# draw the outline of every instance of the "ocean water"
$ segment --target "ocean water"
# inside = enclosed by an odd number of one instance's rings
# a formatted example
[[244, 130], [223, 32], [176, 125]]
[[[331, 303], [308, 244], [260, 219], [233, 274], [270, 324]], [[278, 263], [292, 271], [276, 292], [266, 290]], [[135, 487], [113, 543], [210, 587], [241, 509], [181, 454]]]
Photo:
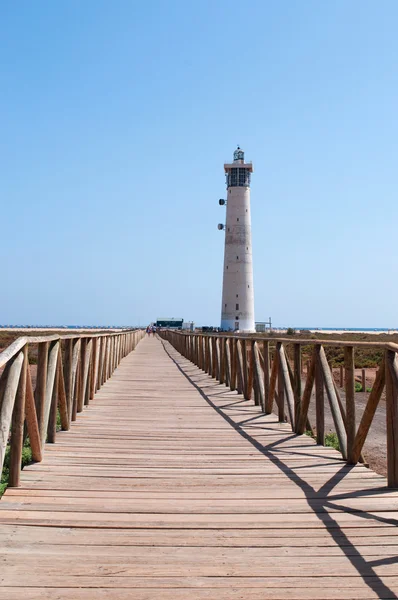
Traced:
[[298, 326], [293, 329], [300, 330], [306, 330], [311, 331], [309, 330], [326, 331], [339, 331], [362, 332], [378, 332], [382, 333], [385, 332], [387, 333], [393, 331], [398, 331], [398, 328], [369, 328], [365, 327], [361, 328], [351, 327], [344, 328], [332, 327], [302, 327]]

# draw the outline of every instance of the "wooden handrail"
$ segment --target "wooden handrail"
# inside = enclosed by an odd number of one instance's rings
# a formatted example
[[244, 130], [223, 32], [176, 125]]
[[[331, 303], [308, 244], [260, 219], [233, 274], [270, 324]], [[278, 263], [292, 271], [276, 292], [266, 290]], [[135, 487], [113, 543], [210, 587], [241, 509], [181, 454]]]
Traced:
[[[307, 339], [267, 336], [251, 336], [218, 332], [201, 333], [160, 330], [160, 335], [174, 346], [180, 353], [221, 383], [243, 394], [245, 399], [252, 399], [267, 415], [275, 409], [281, 422], [288, 420], [294, 432], [300, 434], [313, 429], [307, 417], [315, 383], [316, 438], [318, 444], [325, 444], [324, 402], [328, 401], [343, 458], [350, 464], [364, 461], [362, 450], [383, 391], [386, 395], [387, 417], [387, 478], [389, 487], [398, 487], [398, 344], [390, 342], [350, 341], [335, 339]], [[355, 348], [377, 348], [385, 353], [366, 405], [360, 424], [357, 429], [355, 410]], [[342, 403], [339, 391], [323, 347], [338, 347], [344, 349], [344, 364], [340, 370], [340, 384], [345, 386], [346, 407]], [[307, 365], [304, 389], [302, 392], [303, 367], [302, 362], [302, 346], [310, 346], [312, 350], [312, 359]], [[292, 366], [285, 350], [287, 346], [294, 348]], [[366, 388], [366, 377], [362, 371], [362, 386]]]
[[[68, 430], [72, 422], [94, 396], [99, 389], [112, 374], [123, 358], [133, 351], [144, 335], [144, 330], [137, 329], [106, 333], [85, 333], [62, 335], [34, 336], [23, 336], [17, 339], [0, 354], [0, 368], [5, 367], [0, 376], [0, 473], [2, 472], [7, 449], [10, 451], [9, 486], [18, 486], [20, 481], [21, 460], [24, 441], [25, 424], [34, 461], [42, 461], [46, 443], [55, 443], [57, 429], [57, 416], [59, 411], [61, 430]], [[29, 363], [29, 350], [37, 345], [37, 373], [35, 390], [33, 389]]]

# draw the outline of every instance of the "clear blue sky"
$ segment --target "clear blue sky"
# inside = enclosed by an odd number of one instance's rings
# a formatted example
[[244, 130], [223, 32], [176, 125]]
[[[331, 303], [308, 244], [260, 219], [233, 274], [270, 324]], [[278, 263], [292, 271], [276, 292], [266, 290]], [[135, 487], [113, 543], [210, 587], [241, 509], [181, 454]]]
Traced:
[[216, 229], [225, 216], [217, 200], [225, 195], [223, 165], [239, 143], [253, 162], [252, 203], [256, 320], [272, 317], [276, 325], [398, 327], [397, 231], [398, 49], [398, 2], [394, 0], [254, 0], [150, 1], [118, 0], [3, 0], [0, 4], [1, 41], [0, 70], [0, 130], [1, 270], [0, 323], [129, 324], [147, 323], [158, 316], [182, 316], [202, 324], [219, 324], [224, 234]]

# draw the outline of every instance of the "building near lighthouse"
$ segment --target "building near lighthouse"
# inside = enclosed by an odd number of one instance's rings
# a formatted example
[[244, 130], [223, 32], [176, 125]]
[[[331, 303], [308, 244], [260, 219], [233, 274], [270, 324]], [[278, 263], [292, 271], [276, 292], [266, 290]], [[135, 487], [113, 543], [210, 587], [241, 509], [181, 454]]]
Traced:
[[255, 332], [253, 275], [251, 228], [250, 201], [250, 180], [253, 167], [251, 162], [245, 162], [243, 150], [238, 146], [234, 153], [233, 162], [224, 164], [227, 187], [227, 199], [218, 201], [222, 205], [226, 205], [226, 218], [225, 225], [220, 223], [219, 228], [225, 230], [225, 240], [221, 324], [221, 329], [229, 331]]

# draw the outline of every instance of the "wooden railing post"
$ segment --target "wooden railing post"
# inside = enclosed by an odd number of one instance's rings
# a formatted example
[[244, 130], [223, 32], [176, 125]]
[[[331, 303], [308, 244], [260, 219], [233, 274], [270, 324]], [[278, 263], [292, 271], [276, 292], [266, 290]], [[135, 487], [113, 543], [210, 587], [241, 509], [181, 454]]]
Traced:
[[325, 427], [324, 404], [324, 385], [321, 366], [319, 357], [321, 348], [321, 345], [316, 345], [315, 350], [317, 359], [315, 365], [315, 391], [316, 399], [315, 397], [316, 405], [316, 443], [323, 446], [325, 442]]
[[237, 371], [237, 338], [235, 337], [230, 338], [231, 343], [230, 348], [231, 371], [230, 382], [230, 391], [236, 391]]
[[386, 370], [385, 376], [386, 384], [386, 411], [387, 433], [387, 478], [389, 487], [394, 488], [398, 488], [398, 376], [397, 357], [396, 352], [387, 349], [385, 358]]
[[[245, 345], [246, 357], [249, 349], [250, 352], [250, 357], [248, 357], [247, 375], [246, 394], [248, 400], [252, 399], [253, 394], [254, 378], [254, 349], [255, 339], [245, 341]], [[256, 406], [259, 404], [257, 397], [255, 395], [254, 401]]]
[[294, 393], [295, 415], [295, 424], [297, 424], [299, 417], [301, 406], [302, 384], [301, 379], [302, 369], [301, 348], [300, 344], [294, 344]]
[[3, 467], [10, 428], [11, 428], [14, 405], [17, 393], [22, 366], [24, 361], [24, 354], [21, 350], [14, 358], [12, 358], [4, 371], [0, 380], [0, 463], [0, 474]]
[[36, 380], [35, 397], [36, 411], [38, 422], [41, 439], [42, 439], [44, 416], [44, 409], [46, 393], [47, 370], [48, 364], [48, 353], [49, 343], [45, 342], [38, 344], [37, 374]]
[[20, 485], [20, 476], [22, 455], [25, 413], [25, 406], [26, 388], [28, 364], [28, 346], [23, 347], [23, 360], [20, 372], [14, 407], [13, 407], [11, 431], [10, 456], [9, 479], [9, 487], [16, 487]]
[[269, 341], [263, 341], [263, 350], [264, 372], [264, 400], [263, 411], [266, 412], [266, 408], [268, 403], [269, 392], [270, 386], [270, 348]]
[[42, 417], [43, 417], [41, 431], [40, 429], [42, 452], [43, 452], [46, 439], [53, 396], [53, 392], [55, 384], [59, 350], [60, 346], [60, 341], [55, 341], [50, 344], [48, 355], [48, 363], [46, 383], [46, 387], [45, 402]]
[[346, 408], [346, 421], [347, 443], [347, 460], [348, 464], [355, 464], [356, 462], [354, 455], [354, 445], [356, 433], [355, 404], [355, 375], [354, 352], [354, 347], [345, 347], [344, 350], [345, 382]]
[[225, 370], [226, 344], [226, 340], [225, 336], [220, 336], [219, 341], [219, 380], [220, 384], [224, 384], [226, 375], [225, 376], [226, 368]]
[[320, 346], [318, 361], [322, 371], [323, 380], [328, 398], [329, 404], [336, 430], [337, 435], [339, 440], [340, 450], [344, 458], [347, 459], [347, 437], [343, 418], [334, 387], [333, 376], [329, 367], [324, 349]]
[[[295, 417], [294, 396], [290, 378], [289, 370], [287, 362], [287, 359], [283, 345], [281, 344], [278, 348], [280, 369], [279, 372], [279, 377], [282, 378], [283, 386], [278, 386], [278, 397], [282, 388], [283, 390], [283, 397], [285, 394], [287, 404], [290, 422], [293, 430], [294, 431], [296, 421]], [[280, 412], [280, 417], [282, 416], [282, 412]]]

